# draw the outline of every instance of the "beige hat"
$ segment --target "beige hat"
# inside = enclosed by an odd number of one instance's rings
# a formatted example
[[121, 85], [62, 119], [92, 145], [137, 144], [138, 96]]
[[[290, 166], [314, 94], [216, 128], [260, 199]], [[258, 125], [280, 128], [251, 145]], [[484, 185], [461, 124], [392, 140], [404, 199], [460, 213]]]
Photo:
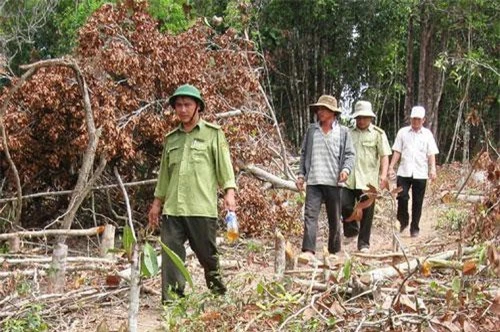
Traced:
[[355, 110], [352, 116], [354, 118], [361, 116], [370, 117], [376, 118], [376, 114], [373, 112], [371, 103], [367, 101], [358, 101], [355, 105]]
[[323, 106], [327, 108], [331, 111], [333, 112], [342, 113], [342, 112], [337, 106], [337, 102], [336, 98], [330, 95], [323, 95], [321, 96], [320, 96], [317, 103], [309, 105], [310, 109], [316, 111], [319, 106]]
[[421, 118], [421, 119], [425, 117], [425, 108], [421, 106], [414, 106], [411, 111], [410, 119], [411, 118]]

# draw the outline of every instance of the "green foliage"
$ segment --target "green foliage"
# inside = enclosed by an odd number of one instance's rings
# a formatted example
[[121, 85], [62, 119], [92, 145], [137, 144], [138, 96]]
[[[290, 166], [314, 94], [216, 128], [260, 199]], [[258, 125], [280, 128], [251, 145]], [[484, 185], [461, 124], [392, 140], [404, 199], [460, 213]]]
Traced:
[[342, 269], [343, 279], [345, 282], [349, 282], [352, 272], [352, 260], [350, 259], [346, 259]]
[[135, 239], [131, 229], [129, 225], [127, 225], [124, 227], [122, 243], [123, 244], [123, 248], [129, 260], [132, 256], [133, 247], [135, 243]]
[[468, 212], [457, 208], [451, 207], [443, 214], [439, 217], [437, 223], [436, 228], [441, 229], [448, 229], [454, 231], [458, 231], [461, 229], [468, 217]]
[[252, 240], [249, 240], [244, 243], [246, 243], [247, 251], [253, 253], [261, 253], [265, 251], [264, 245], [260, 243]]
[[160, 243], [163, 249], [169, 257], [173, 262], [174, 264], [179, 270], [188, 283], [191, 287], [192, 288], [194, 287], [193, 282], [191, 276], [189, 272], [184, 265], [184, 263], [175, 252], [174, 252], [163, 243], [160, 240]]
[[46, 323], [41, 316], [41, 312], [43, 308], [41, 304], [31, 304], [27, 306], [27, 311], [24, 312], [22, 316], [15, 318], [9, 318], [4, 322], [2, 327], [2, 331], [7, 332], [37, 332], [48, 331], [49, 327], [47, 323]]
[[16, 285], [16, 289], [17, 293], [21, 296], [23, 296], [27, 295], [31, 293], [31, 284], [26, 280], [20, 280]]
[[143, 247], [141, 258], [141, 275], [148, 277], [154, 276], [158, 273], [159, 269], [156, 253], [154, 249], [150, 244], [146, 242]]
[[165, 32], [179, 33], [187, 30], [194, 23], [184, 11], [183, 6], [187, 2], [184, 0], [149, 0], [149, 12], [151, 16], [158, 20], [160, 31]]
[[117, 1], [109, 0], [88, 0], [80, 2], [75, 8], [73, 1], [64, 1], [66, 5], [62, 12], [58, 15], [56, 20], [57, 30], [59, 34], [59, 41], [53, 50], [54, 56], [60, 56], [66, 54], [71, 53], [77, 42], [78, 31], [85, 23], [90, 16], [105, 3], [114, 3]]

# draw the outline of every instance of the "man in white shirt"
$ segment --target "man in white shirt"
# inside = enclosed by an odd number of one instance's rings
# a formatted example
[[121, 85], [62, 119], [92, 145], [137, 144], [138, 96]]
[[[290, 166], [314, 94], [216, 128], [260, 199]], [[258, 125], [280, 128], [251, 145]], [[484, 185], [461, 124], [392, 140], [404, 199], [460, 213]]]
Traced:
[[425, 109], [421, 106], [414, 106], [411, 112], [411, 125], [400, 129], [397, 134], [394, 144], [392, 148], [394, 152], [389, 168], [389, 177], [392, 178], [396, 177], [394, 168], [400, 159], [400, 163], [397, 172], [397, 185], [402, 187], [403, 191], [399, 193], [398, 198], [397, 218], [400, 223], [400, 231], [402, 232], [409, 226], [409, 215], [408, 210], [409, 192], [410, 186], [412, 189], [412, 218], [410, 228], [410, 236], [417, 237], [419, 233], [419, 224], [426, 187], [427, 179], [434, 180], [436, 177], [436, 166], [435, 155], [439, 153], [435, 140], [431, 131], [423, 127], [425, 120]]

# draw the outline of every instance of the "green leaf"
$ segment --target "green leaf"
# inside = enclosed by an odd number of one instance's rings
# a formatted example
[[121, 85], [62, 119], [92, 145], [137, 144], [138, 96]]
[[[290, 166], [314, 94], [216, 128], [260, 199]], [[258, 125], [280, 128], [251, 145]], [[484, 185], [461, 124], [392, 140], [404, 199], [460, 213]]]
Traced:
[[130, 259], [132, 254], [133, 246], [135, 243], [134, 237], [131, 229], [128, 225], [124, 227], [123, 236], [123, 248], [126, 253], [128, 258]]
[[144, 276], [149, 277], [153, 276], [157, 274], [159, 270], [158, 264], [157, 257], [155, 250], [150, 244], [146, 242], [143, 248], [141, 263], [141, 274]]
[[452, 281], [452, 285], [451, 286], [453, 291], [457, 294], [460, 292], [461, 286], [461, 282], [459, 277], [455, 277]]
[[345, 281], [346, 281], [350, 280], [352, 267], [352, 263], [351, 259], [347, 259], [344, 264], [343, 269], [343, 277]]
[[479, 255], [479, 264], [481, 265], [485, 265], [487, 257], [487, 247], [485, 246], [480, 250]]
[[257, 289], [256, 289], [258, 294], [261, 295], [263, 294], [265, 289], [263, 285], [261, 285], [263, 284], [259, 282], [257, 285]]
[[163, 249], [181, 273], [191, 287], [191, 288], [195, 288], [194, 287], [190, 274], [184, 265], [184, 263], [175, 252], [174, 252], [163, 243], [160, 240], [160, 243]]

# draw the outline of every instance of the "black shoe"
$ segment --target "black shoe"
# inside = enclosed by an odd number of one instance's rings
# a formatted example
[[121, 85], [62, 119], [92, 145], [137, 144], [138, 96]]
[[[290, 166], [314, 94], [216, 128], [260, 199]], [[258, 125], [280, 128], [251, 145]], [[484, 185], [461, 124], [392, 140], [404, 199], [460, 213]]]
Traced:
[[405, 225], [401, 224], [400, 227], [400, 233], [403, 233], [406, 228], [408, 227], [408, 224]]
[[410, 234], [412, 238], [414, 238], [418, 237], [419, 233], [418, 229], [417, 231], [410, 231]]

